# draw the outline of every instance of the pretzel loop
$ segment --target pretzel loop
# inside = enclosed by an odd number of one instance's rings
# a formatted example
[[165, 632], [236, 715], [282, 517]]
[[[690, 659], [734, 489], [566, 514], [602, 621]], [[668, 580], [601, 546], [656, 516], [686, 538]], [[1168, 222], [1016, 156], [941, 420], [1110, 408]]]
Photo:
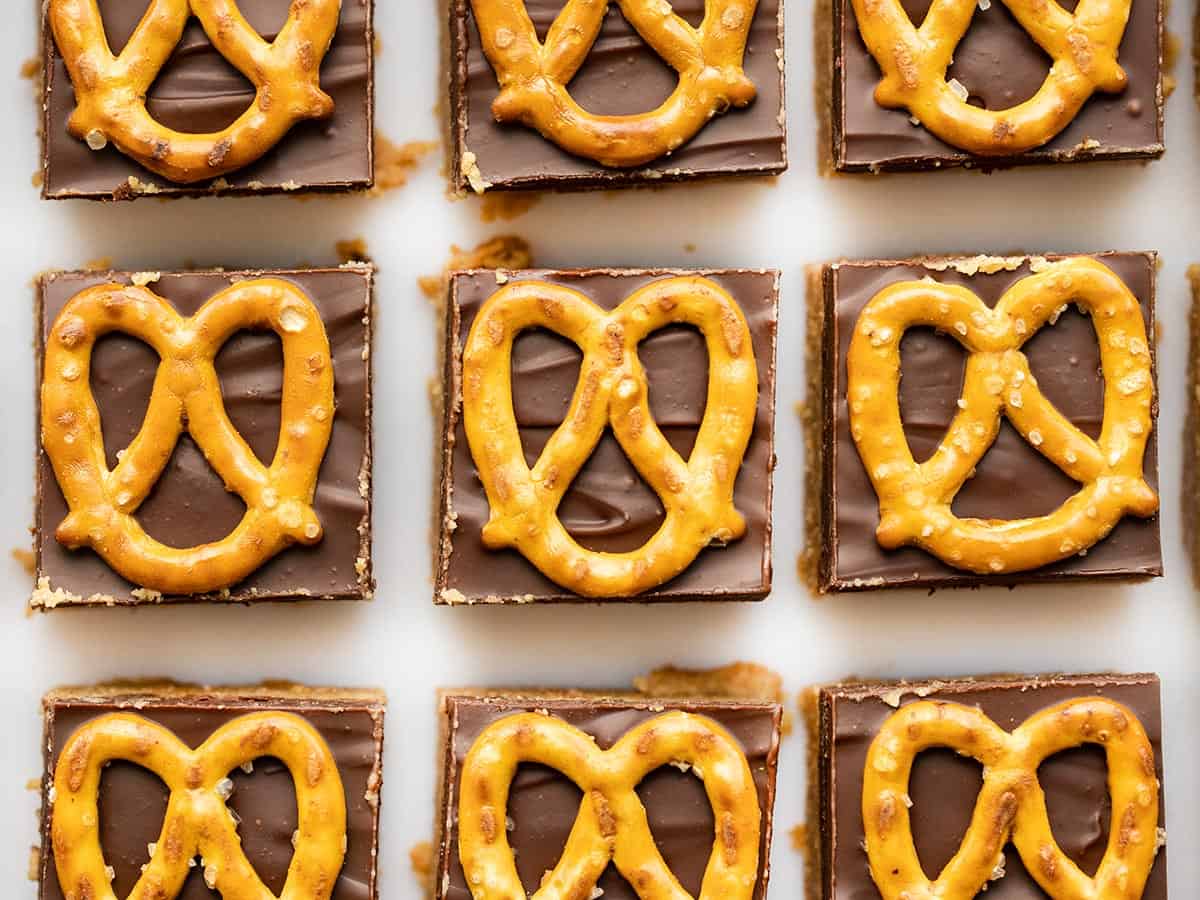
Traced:
[[484, 51], [495, 70], [501, 90], [493, 105], [493, 114], [499, 122], [519, 121], [539, 131], [544, 137], [569, 152], [611, 167], [630, 167], [644, 164], [669, 154], [696, 135], [710, 119], [732, 106], [744, 107], [754, 99], [757, 90], [742, 68], [745, 50], [758, 0], [706, 0], [704, 22], [696, 29], [675, 13], [666, 0], [617, 0], [622, 13], [634, 29], [680, 76], [675, 92], [654, 111], [629, 115], [593, 115], [578, 106], [567, 86], [588, 55], [602, 27], [609, 0], [568, 0], [549, 30], [545, 43], [540, 42], [523, 0], [471, 0]]
[[601, 751], [590, 736], [557, 718], [535, 713], [517, 713], [493, 723], [476, 739], [462, 767], [459, 800], [459, 850], [461, 862], [475, 900], [525, 896], [506, 834], [507, 805], [510, 786], [520, 763], [536, 763], [556, 769], [574, 782], [584, 796], [561, 859], [533, 896], [533, 900], [555, 900], [588, 896], [611, 860], [642, 899], [691, 900], [659, 852], [635, 787], [652, 771], [670, 764], [685, 764], [702, 777], [716, 823], [713, 847], [700, 889], [699, 900], [750, 900], [758, 873], [761, 817], [757, 790], [746, 757], [736, 740], [715, 721], [675, 710], [647, 720], [626, 733], [608, 751]]
[[[508, 284], [488, 299], [474, 320], [463, 351], [463, 402], [465, 431], [491, 510], [482, 538], [489, 548], [514, 547], [552, 581], [587, 597], [631, 596], [668, 581], [688, 567], [711, 542], [726, 543], [745, 535], [745, 520], [733, 505], [733, 489], [755, 422], [758, 382], [752, 338], [740, 307], [722, 288], [704, 277], [684, 276], [655, 281], [632, 294], [616, 310], [606, 311], [574, 289], [533, 281]], [[665, 522], [643, 547], [624, 553], [591, 552], [577, 543], [558, 519], [556, 507], [610, 424], [624, 452], [665, 506]], [[651, 333], [672, 323], [692, 324], [705, 336], [709, 359], [708, 401], [691, 456], [685, 462], [664, 437], [650, 412], [646, 374], [637, 355], [638, 344]], [[522, 330], [544, 327], [577, 344], [584, 353], [579, 380], [565, 420], [551, 437], [531, 470], [526, 464], [512, 402], [511, 359], [513, 343]]]
[[161, 778], [170, 793], [162, 830], [149, 861], [128, 898], [155, 897], [170, 900], [179, 894], [197, 855], [203, 859], [205, 881], [227, 900], [276, 900], [242, 851], [236, 822], [226, 804], [223, 784], [232, 770], [263, 756], [278, 758], [291, 772], [297, 799], [298, 822], [294, 852], [280, 900], [329, 900], [344, 860], [346, 833], [345, 796], [336, 761], [322, 737], [305, 719], [287, 712], [256, 712], [237, 717], [217, 730], [194, 751], [161, 725], [129, 712], [99, 716], [79, 728], [64, 747], [55, 768], [51, 834], [58, 880], [67, 896], [116, 900], [100, 843], [98, 796], [103, 769], [109, 762], [123, 760], [139, 765]]
[[[1103, 264], [1090, 258], [1072, 258], [1053, 263], [1013, 285], [992, 309], [965, 287], [922, 281], [896, 282], [877, 293], [859, 315], [847, 357], [847, 394], [852, 435], [880, 502], [878, 541], [884, 548], [916, 545], [954, 567], [985, 575], [1030, 570], [1081, 552], [1103, 539], [1126, 514], [1148, 517], [1158, 510], [1158, 496], [1143, 478], [1144, 452], [1152, 429], [1153, 377], [1150, 351], [1139, 303], [1119, 277]], [[1035, 518], [1004, 520], [958, 518], [951, 510], [953, 500], [997, 436], [1003, 414], [1034, 448], [1082, 486], [1053, 513]], [[1098, 337], [1104, 384], [1104, 418], [1098, 442], [1071, 424], [1041, 393], [1020, 346], [1072, 302], [1090, 316]], [[933, 456], [917, 464], [905, 439], [899, 406], [900, 342], [907, 328], [929, 325], [956, 339], [969, 353], [958, 412]]]
[[[320, 314], [302, 290], [282, 279], [264, 278], [235, 284], [212, 297], [191, 319], [182, 318], [168, 302], [144, 287], [109, 284], [86, 289], [67, 303], [52, 327], [45, 346], [41, 407], [42, 442], [70, 511], [56, 531], [57, 540], [73, 549], [88, 545], [129, 582], [168, 594], [202, 593], [235, 585], [292, 543], [314, 544], [322, 540], [322, 527], [311, 505], [334, 416], [333, 372], [329, 344]], [[149, 537], [133, 515], [155, 485], [185, 429], [230, 490], [243, 498], [248, 509], [238, 526], [221, 541], [184, 549], [169, 547]], [[280, 436], [271, 467], [263, 467], [227, 416], [214, 363], [217, 353], [232, 334], [245, 329], [273, 329], [282, 340], [284, 364]], [[118, 330], [148, 343], [161, 357], [144, 424], [112, 470], [108, 469], [99, 412], [89, 382], [92, 350], [100, 337]]]
[[1055, 0], [1002, 0], [1018, 22], [1053, 61], [1046, 78], [1034, 97], [1008, 109], [988, 110], [971, 105], [947, 83], [947, 70], [977, 8], [976, 0], [935, 0], [920, 28], [915, 26], [899, 0], [852, 0], [862, 39], [884, 75], [875, 90], [875, 101], [883, 107], [907, 109], [924, 127], [950, 145], [977, 155], [1011, 155], [1042, 146], [1067, 127], [1095, 91], [1117, 93], [1125, 89], [1128, 77], [1116, 59], [1130, 13], [1131, 0], [1081, 0], [1072, 15]]
[[[884, 900], [970, 900], [984, 890], [1002, 863], [1002, 849], [1011, 839], [1027, 870], [1052, 900], [1133, 900], [1140, 898], [1157, 854], [1158, 784], [1153, 747], [1133, 711], [1104, 697], [1069, 700], [1035, 714], [1009, 735], [975, 707], [940, 701], [917, 701], [891, 714], [871, 744], [865, 765], [862, 809], [867, 852], [872, 876]], [[961, 846], [934, 881], [928, 879], [919, 862], [911, 829], [908, 788], [912, 766], [919, 752], [942, 746], [974, 758], [983, 765], [984, 783]], [[1099, 746], [1106, 752], [1112, 820], [1106, 851], [1094, 876], [1089, 878], [1063, 851], [1052, 833], [1044, 793], [1038, 781], [1038, 766], [1056, 753], [1087, 744]]]
[[[299, 121], [326, 118], [333, 112], [333, 100], [320, 88], [320, 69], [339, 22], [341, 0], [307, 0], [292, 2], [288, 17], [273, 43], [266, 42], [245, 19], [235, 0], [153, 0], [121, 54], [112, 55], [96, 0], [49, 0], [48, 15], [54, 37], [70, 76], [77, 104], [67, 124], [71, 134], [98, 149], [110, 142], [147, 169], [175, 183], [190, 184], [223, 176], [259, 160]], [[148, 112], [145, 96], [180, 40], [190, 16], [198, 18], [216, 50], [254, 84], [257, 98], [235, 122], [217, 133], [185, 134], [165, 127]]]

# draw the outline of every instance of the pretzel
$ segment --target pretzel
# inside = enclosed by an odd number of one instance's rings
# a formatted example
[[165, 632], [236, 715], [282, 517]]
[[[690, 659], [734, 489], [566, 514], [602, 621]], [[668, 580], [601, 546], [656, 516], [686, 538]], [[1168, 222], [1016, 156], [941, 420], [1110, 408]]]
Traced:
[[[488, 549], [515, 548], [552, 581], [579, 594], [592, 597], [631, 596], [668, 581], [688, 567], [711, 542], [726, 543], [744, 536], [746, 521], [733, 505], [733, 490], [755, 422], [758, 381], [752, 338], [741, 310], [729, 294], [711, 280], [693, 275], [658, 280], [636, 291], [610, 313], [574, 289], [535, 281], [515, 282], [494, 293], [480, 308], [463, 349], [463, 410], [469, 446], [490, 505], [490, 516], [481, 536]], [[642, 547], [626, 553], [591, 552], [577, 543], [558, 519], [557, 509], [566, 491], [610, 425], [625, 454], [663, 503], [666, 521]], [[692, 452], [686, 463], [671, 446], [654, 421], [648, 402], [648, 383], [636, 348], [651, 333], [674, 322], [692, 325], [705, 336], [709, 360], [708, 402]], [[527, 467], [513, 408], [510, 364], [513, 343], [522, 330], [542, 326], [577, 344], [583, 352], [580, 376], [565, 420], [550, 438], [533, 468]]]
[[[975, 707], [936, 701], [917, 701], [891, 714], [870, 746], [865, 765], [862, 810], [870, 872], [884, 900], [970, 900], [985, 889], [1002, 860], [1002, 849], [1011, 839], [1026, 869], [1052, 900], [1138, 900], [1156, 858], [1159, 794], [1153, 747], [1133, 711], [1105, 697], [1073, 699], [1038, 712], [1009, 735]], [[946, 746], [983, 764], [983, 785], [962, 844], [934, 882], [925, 876], [915, 849], [910, 820], [908, 787], [913, 761], [923, 750]], [[1107, 755], [1112, 816], [1107, 848], [1094, 877], [1087, 877], [1063, 851], [1052, 833], [1044, 794], [1038, 780], [1038, 766], [1051, 755], [1086, 744], [1101, 746]]]
[[[184, 319], [165, 300], [143, 287], [108, 284], [86, 289], [67, 302], [45, 341], [41, 409], [42, 442], [70, 511], [55, 533], [59, 542], [72, 549], [89, 546], [129, 582], [167, 594], [191, 594], [218, 590], [236, 584], [294, 542], [311, 545], [321, 541], [323, 530], [311, 504], [334, 417], [334, 377], [329, 344], [319, 312], [300, 288], [280, 278], [264, 278], [236, 283], [210, 298], [192, 319]], [[245, 501], [247, 510], [239, 525], [221, 541], [184, 549], [168, 547], [148, 536], [133, 516], [160, 476], [185, 429], [229, 488]], [[271, 329], [281, 337], [284, 359], [280, 437], [271, 467], [263, 467], [227, 416], [213, 359], [229, 337], [244, 329]], [[108, 469], [99, 413], [88, 380], [95, 341], [116, 330], [148, 343], [161, 358], [143, 425], [112, 471]]]
[[611, 860], [642, 900], [690, 898], [660, 855], [635, 787], [651, 772], [668, 764], [686, 764], [702, 778], [715, 820], [714, 844], [700, 889], [699, 900], [751, 900], [757, 879], [761, 823], [758, 794], [746, 756], [735, 739], [715, 721], [675, 710], [647, 720], [626, 733], [608, 751], [600, 751], [592, 737], [559, 719], [536, 713], [519, 713], [494, 722], [475, 741], [462, 766], [459, 797], [459, 856], [474, 900], [526, 897], [507, 837], [507, 803], [510, 786], [520, 763], [535, 763], [553, 768], [571, 779], [584, 793], [579, 812], [557, 865], [544, 878], [531, 900], [565, 900], [589, 896]]
[[636, 31], [680, 76], [675, 92], [654, 111], [629, 115], [593, 115], [578, 106], [567, 86], [587, 58], [602, 27], [609, 0], [567, 0], [542, 44], [522, 0], [471, 0], [485, 55], [495, 70], [501, 89], [491, 108], [498, 122], [520, 121], [566, 151], [610, 167], [634, 167], [670, 154], [697, 134], [708, 121], [731, 106], [744, 107], [756, 97], [756, 87], [743, 71], [744, 54], [758, 0], [705, 0], [705, 18], [697, 29], [676, 14], [667, 0], [616, 0], [622, 13]]
[[[272, 43], [266, 42], [245, 19], [235, 0], [150, 0], [150, 6], [120, 55], [112, 55], [96, 0], [48, 0], [49, 23], [71, 79], [77, 104], [68, 122], [69, 133], [98, 150], [110, 143], [147, 169], [175, 183], [190, 184], [229, 174], [262, 158], [297, 122], [331, 116], [334, 102], [320, 87], [320, 69], [339, 22], [341, 0], [293, 0], [287, 20]], [[147, 109], [146, 94], [174, 51], [192, 14], [199, 19], [215, 49], [256, 86], [256, 99], [234, 123], [219, 132], [204, 134], [179, 133], [159, 123]]]
[[[881, 505], [877, 540], [885, 549], [917, 545], [952, 567], [984, 575], [1029, 570], [1081, 553], [1105, 537], [1126, 513], [1146, 517], [1158, 510], [1158, 497], [1143, 478], [1144, 451], [1152, 429], [1153, 369], [1140, 304], [1116, 274], [1097, 260], [1081, 257], [1056, 261], [1013, 285], [991, 310], [968, 288], [922, 280], [891, 284], [873, 297], [858, 318], [847, 357], [847, 392], [851, 432]], [[1034, 518], [1005, 520], [957, 518], [951, 510], [952, 501], [997, 436], [1003, 414], [1039, 453], [1080, 484], [1081, 489], [1050, 514]], [[1041, 393], [1020, 346], [1048, 322], [1053, 322], [1070, 301], [1091, 317], [1098, 338], [1104, 385], [1104, 418], [1099, 442], [1072, 425]], [[899, 409], [900, 345], [905, 330], [915, 326], [932, 326], [957, 340], [969, 352], [959, 410], [931, 459], [917, 465], [905, 438]]]
[[1130, 12], [1131, 0], [1080, 0], [1072, 15], [1055, 0], [1002, 0], [1019, 24], [1053, 61], [1046, 78], [1034, 97], [1008, 109], [988, 110], [970, 105], [960, 85], [958, 94], [947, 80], [947, 71], [977, 9], [977, 0], [935, 0], [919, 28], [914, 26], [900, 0], [852, 0], [861, 37], [884, 74], [873, 95], [880, 106], [905, 109], [929, 131], [955, 147], [980, 156], [1012, 155], [1043, 145], [1063, 131], [1096, 90], [1115, 94], [1125, 89], [1128, 77], [1116, 60]]
[[245, 714], [218, 728], [196, 751], [187, 747], [173, 733], [157, 723], [131, 713], [105, 714], [82, 725], [64, 746], [54, 772], [51, 835], [57, 876], [65, 896], [89, 900], [116, 900], [102, 850], [99, 827], [98, 796], [103, 770], [111, 761], [129, 761], [159, 776], [170, 792], [161, 835], [129, 898], [173, 899], [181, 893], [196, 856], [202, 856], [206, 884], [228, 900], [276, 900], [242, 850], [236, 822], [226, 804], [229, 772], [264, 755], [279, 759], [291, 772], [297, 800], [298, 822], [292, 858], [280, 900], [329, 900], [344, 860], [346, 836], [346, 800], [337, 764], [323, 738], [305, 719], [290, 713], [274, 711]]

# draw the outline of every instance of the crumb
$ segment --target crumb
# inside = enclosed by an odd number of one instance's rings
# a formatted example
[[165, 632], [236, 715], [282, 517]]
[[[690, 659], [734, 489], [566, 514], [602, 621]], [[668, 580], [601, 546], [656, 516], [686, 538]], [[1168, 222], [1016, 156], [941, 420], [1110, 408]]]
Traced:
[[144, 287], [149, 284], [155, 283], [161, 279], [161, 272], [138, 272], [131, 275], [131, 283], [135, 286], [140, 287]]
[[89, 271], [111, 271], [114, 267], [112, 257], [100, 257], [85, 262], [83, 266], [84, 270]]
[[462, 176], [468, 183], [472, 191], [481, 195], [489, 188], [493, 185], [484, 179], [479, 168], [476, 154], [468, 150], [464, 150], [461, 155], [460, 162]]
[[414, 874], [423, 882], [431, 877], [433, 866], [433, 847], [431, 842], [423, 841], [413, 845], [409, 852], [410, 865]]
[[336, 241], [335, 248], [339, 261], [343, 263], [356, 262], [371, 262], [365, 239], [360, 236], [352, 239]]
[[42, 170], [39, 169], [33, 173], [30, 180], [33, 187], [38, 188], [42, 188], [44, 181], [44, 176]]
[[1153, 330], [1154, 332], [1154, 342], [1156, 347], [1161, 344], [1163, 333], [1163, 325], [1162, 320], [1156, 319]]
[[683, 246], [684, 251], [687, 253], [692, 253], [696, 252], [697, 248], [696, 244], [692, 242], [686, 242]]
[[390, 190], [402, 187], [406, 184], [409, 176], [425, 156], [437, 148], [438, 143], [434, 141], [413, 141], [398, 145], [377, 132], [375, 140], [375, 168], [376, 172], [375, 185], [371, 192], [375, 196]]
[[40, 874], [41, 852], [40, 847], [31, 845], [29, 855], [27, 873], [28, 880], [35, 882], [39, 881]]
[[807, 824], [802, 823], [791, 828], [789, 832], [793, 849], [804, 854], [807, 850], [808, 844], [808, 829]]
[[27, 573], [31, 576], [36, 575], [36, 559], [33, 551], [26, 548], [15, 548], [11, 550], [11, 557], [18, 562]]
[[431, 300], [437, 300], [444, 294], [447, 273], [458, 269], [480, 269], [515, 270], [530, 268], [533, 264], [532, 253], [528, 242], [521, 238], [510, 235], [503, 235], [491, 239], [468, 251], [453, 244], [450, 249], [450, 257], [441, 274], [419, 277], [418, 283], [422, 292]]
[[502, 220], [511, 221], [523, 215], [540, 202], [541, 196], [534, 192], [502, 192], [483, 195], [480, 207], [480, 220], [485, 223], [491, 223]]
[[20, 71], [20, 77], [24, 79], [33, 79], [38, 75], [41, 69], [41, 60], [37, 57], [32, 57], [27, 59], [21, 64]]

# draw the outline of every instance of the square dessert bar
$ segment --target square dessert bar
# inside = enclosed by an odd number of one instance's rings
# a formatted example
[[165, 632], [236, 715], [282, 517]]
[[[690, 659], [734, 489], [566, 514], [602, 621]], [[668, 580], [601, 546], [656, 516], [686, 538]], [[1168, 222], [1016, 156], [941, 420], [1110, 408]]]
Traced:
[[382, 692], [281, 685], [218, 688], [148, 683], [58, 689], [43, 698], [45, 771], [43, 781], [39, 900], [110, 896], [206, 900], [215, 896], [327, 896], [332, 900], [375, 900], [385, 701]]
[[1006, 900], [1063, 900], [1085, 891], [1079, 882], [1101, 869], [1103, 883], [1094, 891], [1144, 900], [1168, 900], [1162, 789], [1162, 730], [1159, 681], [1155, 675], [1049, 675], [1026, 677], [983, 677], [921, 682], [853, 682], [823, 687], [811, 697], [810, 843], [817, 865], [819, 900], [871, 900], [931, 893], [927, 885], [962, 847], [965, 853], [955, 877], [962, 897], [1002, 896]]
[[[460, 192], [517, 189], [562, 190], [652, 185], [708, 177], [779, 174], [787, 168], [783, 49], [783, 0], [673, 0], [669, 8], [678, 19], [667, 18], [657, 6], [639, 27], [625, 17], [615, 3], [592, 3], [567, 24], [561, 0], [523, 0], [528, 20], [515, 11], [523, 4], [488, 0], [445, 0], [448, 11], [448, 118], [452, 187]], [[523, 71], [542, 42], [550, 49], [557, 33], [558, 50], [548, 54], [570, 73], [564, 86], [553, 71], [535, 82], [543, 91], [523, 89], [513, 73]], [[677, 73], [672, 64], [722, 66], [722, 84], [699, 86], [701, 73], [692, 69]], [[668, 46], [679, 54], [669, 62], [662, 54]], [[556, 20], [563, 27], [550, 34]]]
[[810, 394], [807, 569], [820, 592], [1098, 579], [1132, 579], [1162, 575], [1157, 488], [1154, 316], [1156, 256], [1152, 253], [1102, 253], [1089, 256], [929, 258], [838, 262], [810, 272], [809, 361]]
[[[274, 0], [241, 0], [236, 5], [254, 33], [234, 32], [222, 38], [235, 44], [234, 55], [260, 41], [275, 42], [288, 15], [297, 17], [291, 43], [271, 50], [279, 71], [240, 72], [185, 3], [181, 13], [159, 11], [158, 34], [182, 33], [171, 46], [155, 46], [160, 37], [138, 39], [135, 32], [148, 6], [144, 0], [96, 0], [102, 24], [97, 28], [77, 20], [91, 4], [56, 2], [43, 6], [42, 69], [42, 196], [51, 199], [129, 200], [148, 195], [162, 197], [361, 191], [374, 184], [374, 0], [327, 1], [291, 5]], [[153, 79], [146, 86], [121, 84], [119, 64], [92, 74], [86, 60], [106, 59], [105, 38], [122, 63]], [[146, 94], [145, 109], [125, 102], [129, 86]], [[82, 69], [96, 82], [85, 97], [76, 93]], [[154, 68], [161, 53], [166, 63]]]
[[66, 272], [44, 275], [39, 282], [36, 321], [38, 412], [34, 608], [213, 600], [370, 599], [374, 586], [371, 557], [371, 365], [373, 268], [358, 264], [339, 268], [272, 271]]
[[[497, 691], [444, 693], [440, 708], [442, 749], [433, 889], [436, 900], [470, 900], [473, 884], [486, 884], [513, 897], [551, 883], [553, 896], [603, 896], [612, 900], [631, 900], [649, 894], [673, 876], [690, 896], [718, 896], [732, 900], [761, 900], [766, 897], [782, 707], [776, 703], [702, 698], [672, 699], [626, 694]], [[613, 842], [635, 848], [623, 870], [611, 860]], [[577, 853], [597, 851], [586, 863]]]
[[[933, 25], [929, 0], [874, 4], [864, 0], [822, 0], [817, 4], [819, 111], [823, 123], [821, 151], [827, 168], [840, 172], [927, 171], [962, 166], [987, 170], [1027, 164], [1158, 158], [1164, 151], [1164, 3], [1160, 0], [1138, 0], [1132, 3], [978, 3], [961, 40], [954, 44], [953, 12]], [[1047, 29], [1039, 41], [1019, 23], [1010, 7]], [[1070, 93], [1054, 88], [1047, 75], [1051, 65], [1056, 75], [1075, 81]], [[933, 58], [950, 44], [949, 69], [940, 68]], [[1070, 18], [1087, 19], [1086, 30]]]
[[771, 586], [771, 514], [778, 275], [774, 271], [603, 270], [464, 271], [451, 274], [447, 307], [442, 472], [437, 501], [440, 535], [436, 549], [435, 602], [451, 604], [602, 600], [759, 600]]

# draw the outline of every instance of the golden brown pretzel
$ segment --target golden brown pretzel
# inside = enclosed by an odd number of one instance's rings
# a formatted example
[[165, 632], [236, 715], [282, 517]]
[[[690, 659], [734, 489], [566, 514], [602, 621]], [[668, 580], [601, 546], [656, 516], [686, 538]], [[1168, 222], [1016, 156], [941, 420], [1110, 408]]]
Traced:
[[[1029, 570], [1082, 552], [1104, 538], [1126, 514], [1148, 517], [1158, 509], [1158, 497], [1144, 480], [1144, 452], [1152, 428], [1153, 370], [1140, 303], [1115, 273], [1097, 260], [1079, 256], [1055, 262], [1014, 284], [992, 309], [967, 288], [924, 280], [893, 283], [876, 294], [858, 317], [847, 357], [847, 394], [851, 432], [880, 502], [879, 543], [887, 549], [915, 544], [953, 567], [985, 575]], [[996, 438], [1003, 414], [1036, 450], [1083, 486], [1053, 513], [1036, 518], [1008, 520], [960, 519], [951, 510], [954, 498]], [[1098, 442], [1071, 424], [1041, 393], [1020, 347], [1072, 301], [1089, 316], [1097, 332], [1104, 383], [1104, 422]], [[920, 465], [915, 462], [905, 439], [899, 410], [900, 342], [907, 328], [931, 325], [959, 342], [969, 352], [959, 410], [934, 455]]]
[[241, 848], [236, 822], [226, 804], [228, 773], [262, 756], [278, 758], [291, 772], [297, 799], [298, 823], [288, 875], [279, 900], [328, 900], [343, 864], [346, 844], [346, 800], [337, 764], [322, 736], [304, 719], [294, 714], [276, 711], [244, 714], [219, 728], [197, 749], [190, 749], [165, 727], [133, 713], [115, 713], [97, 717], [79, 728], [63, 748], [54, 772], [50, 835], [59, 883], [66, 897], [82, 900], [116, 900], [100, 843], [98, 796], [103, 769], [112, 761], [129, 761], [158, 775], [170, 793], [161, 835], [129, 898], [170, 900], [180, 894], [196, 856], [202, 856], [205, 882], [226, 900], [278, 900], [262, 881]]
[[[751, 334], [738, 303], [713, 281], [697, 275], [660, 279], [638, 290], [612, 312], [601, 308], [575, 289], [529, 280], [509, 284], [487, 299], [472, 325], [463, 353], [463, 418], [470, 449], [490, 504], [490, 517], [482, 533], [488, 548], [514, 547], [550, 579], [584, 597], [628, 597], [664, 583], [684, 570], [711, 542], [730, 542], [745, 534], [745, 521], [733, 504], [733, 489], [753, 429], [757, 403], [758, 377]], [[563, 496], [609, 426], [636, 469], [661, 499], [666, 513], [663, 525], [642, 547], [624, 554], [585, 550], [569, 535], [556, 514]], [[704, 333], [709, 355], [708, 403], [692, 453], [686, 463], [662, 435], [649, 410], [647, 377], [638, 357], [637, 346], [649, 334], [672, 323], [688, 323]], [[576, 343], [584, 353], [580, 377], [565, 421], [550, 438], [534, 468], [527, 467], [513, 410], [510, 362], [513, 342], [524, 329], [544, 327]]]
[[673, 763], [687, 764], [702, 779], [716, 820], [714, 842], [698, 900], [750, 900], [758, 876], [761, 817], [757, 791], [745, 754], [735, 739], [717, 723], [704, 717], [676, 711], [651, 718], [627, 732], [608, 751], [600, 751], [592, 737], [559, 719], [536, 713], [520, 713], [495, 721], [475, 741], [464, 762], [460, 778], [459, 811], [459, 855], [474, 900], [525, 897], [506, 835], [507, 802], [510, 785], [520, 763], [537, 763], [555, 769], [571, 779], [584, 794], [580, 809], [559, 862], [533, 895], [533, 900], [566, 900], [589, 896], [610, 860], [644, 900], [691, 900], [659, 852], [635, 788], [651, 771]]
[[568, 0], [547, 34], [545, 43], [540, 42], [523, 0], [471, 0], [485, 54], [495, 70], [501, 90], [492, 107], [497, 121], [521, 121], [569, 152], [612, 167], [634, 167], [672, 153], [699, 132], [710, 119], [732, 106], [745, 106], [755, 98], [756, 88], [743, 71], [744, 52], [758, 0], [706, 0], [704, 20], [697, 29], [675, 14], [667, 0], [617, 0], [622, 13], [636, 31], [679, 75], [679, 83], [670, 97], [654, 111], [630, 115], [593, 115], [582, 109], [571, 96], [567, 86], [586, 59], [598, 35], [608, 9], [608, 0]]
[[[70, 300], [54, 322], [45, 343], [41, 406], [42, 443], [70, 511], [57, 530], [58, 541], [73, 549], [88, 545], [120, 575], [137, 585], [168, 594], [194, 594], [234, 586], [292, 543], [314, 544], [322, 540], [322, 527], [311, 505], [334, 417], [334, 378], [328, 340], [319, 311], [299, 288], [284, 279], [263, 278], [236, 283], [215, 295], [190, 319], [182, 318], [168, 302], [144, 287], [109, 284], [86, 289]], [[134, 514], [153, 488], [184, 429], [192, 436], [212, 467], [246, 503], [246, 514], [232, 533], [220, 541], [191, 548], [170, 548], [145, 534]], [[215, 355], [232, 335], [243, 329], [271, 329], [281, 337], [284, 359], [280, 436], [272, 466], [264, 468], [227, 417], [214, 364]], [[107, 466], [100, 416], [88, 381], [93, 347], [102, 335], [118, 330], [152, 346], [161, 360], [143, 425], [112, 471]]]
[[884, 74], [874, 93], [880, 106], [905, 108], [926, 128], [950, 145], [977, 155], [1011, 155], [1041, 146], [1063, 131], [1095, 91], [1118, 92], [1126, 88], [1127, 76], [1116, 60], [1130, 12], [1131, 0], [1081, 0], [1072, 14], [1054, 0], [1002, 0], [1019, 24], [1053, 61], [1047, 77], [1035, 96], [1007, 110], [989, 110], [973, 106], [947, 82], [947, 69], [977, 10], [977, 0], [935, 0], [919, 28], [913, 25], [900, 0], [852, 0], [863, 41]]
[[[97, 0], [48, 0], [49, 23], [74, 87], [77, 105], [68, 122], [69, 132], [96, 150], [111, 142], [144, 167], [175, 183], [189, 184], [222, 176], [255, 162], [280, 141], [296, 122], [327, 117], [333, 112], [333, 100], [320, 88], [320, 68], [337, 28], [342, 0], [292, 0], [289, 16], [274, 42], [268, 43], [247, 23], [235, 0], [151, 0], [146, 13], [119, 56], [111, 54]], [[169, 129], [153, 118], [146, 106], [146, 94], [180, 40], [190, 16], [198, 17], [216, 50], [256, 86], [255, 101], [237, 120], [220, 132], [190, 135]]]
[[[1011, 839], [1028, 871], [1052, 900], [1139, 900], [1153, 865], [1158, 845], [1158, 785], [1153, 748], [1134, 712], [1101, 696], [1069, 700], [1035, 714], [1009, 735], [976, 708], [948, 702], [918, 700], [891, 714], [871, 744], [865, 764], [862, 809], [867, 852], [872, 876], [884, 900], [972, 900], [983, 891], [1002, 861], [1002, 849]], [[919, 752], [945, 746], [982, 763], [984, 782], [968, 829], [957, 851], [934, 882], [925, 875], [915, 849], [910, 823], [908, 785], [912, 766]], [[1052, 833], [1044, 794], [1038, 781], [1038, 766], [1051, 755], [1089, 743], [1105, 749], [1113, 818], [1106, 851], [1094, 876], [1089, 878], [1062, 850]]]

